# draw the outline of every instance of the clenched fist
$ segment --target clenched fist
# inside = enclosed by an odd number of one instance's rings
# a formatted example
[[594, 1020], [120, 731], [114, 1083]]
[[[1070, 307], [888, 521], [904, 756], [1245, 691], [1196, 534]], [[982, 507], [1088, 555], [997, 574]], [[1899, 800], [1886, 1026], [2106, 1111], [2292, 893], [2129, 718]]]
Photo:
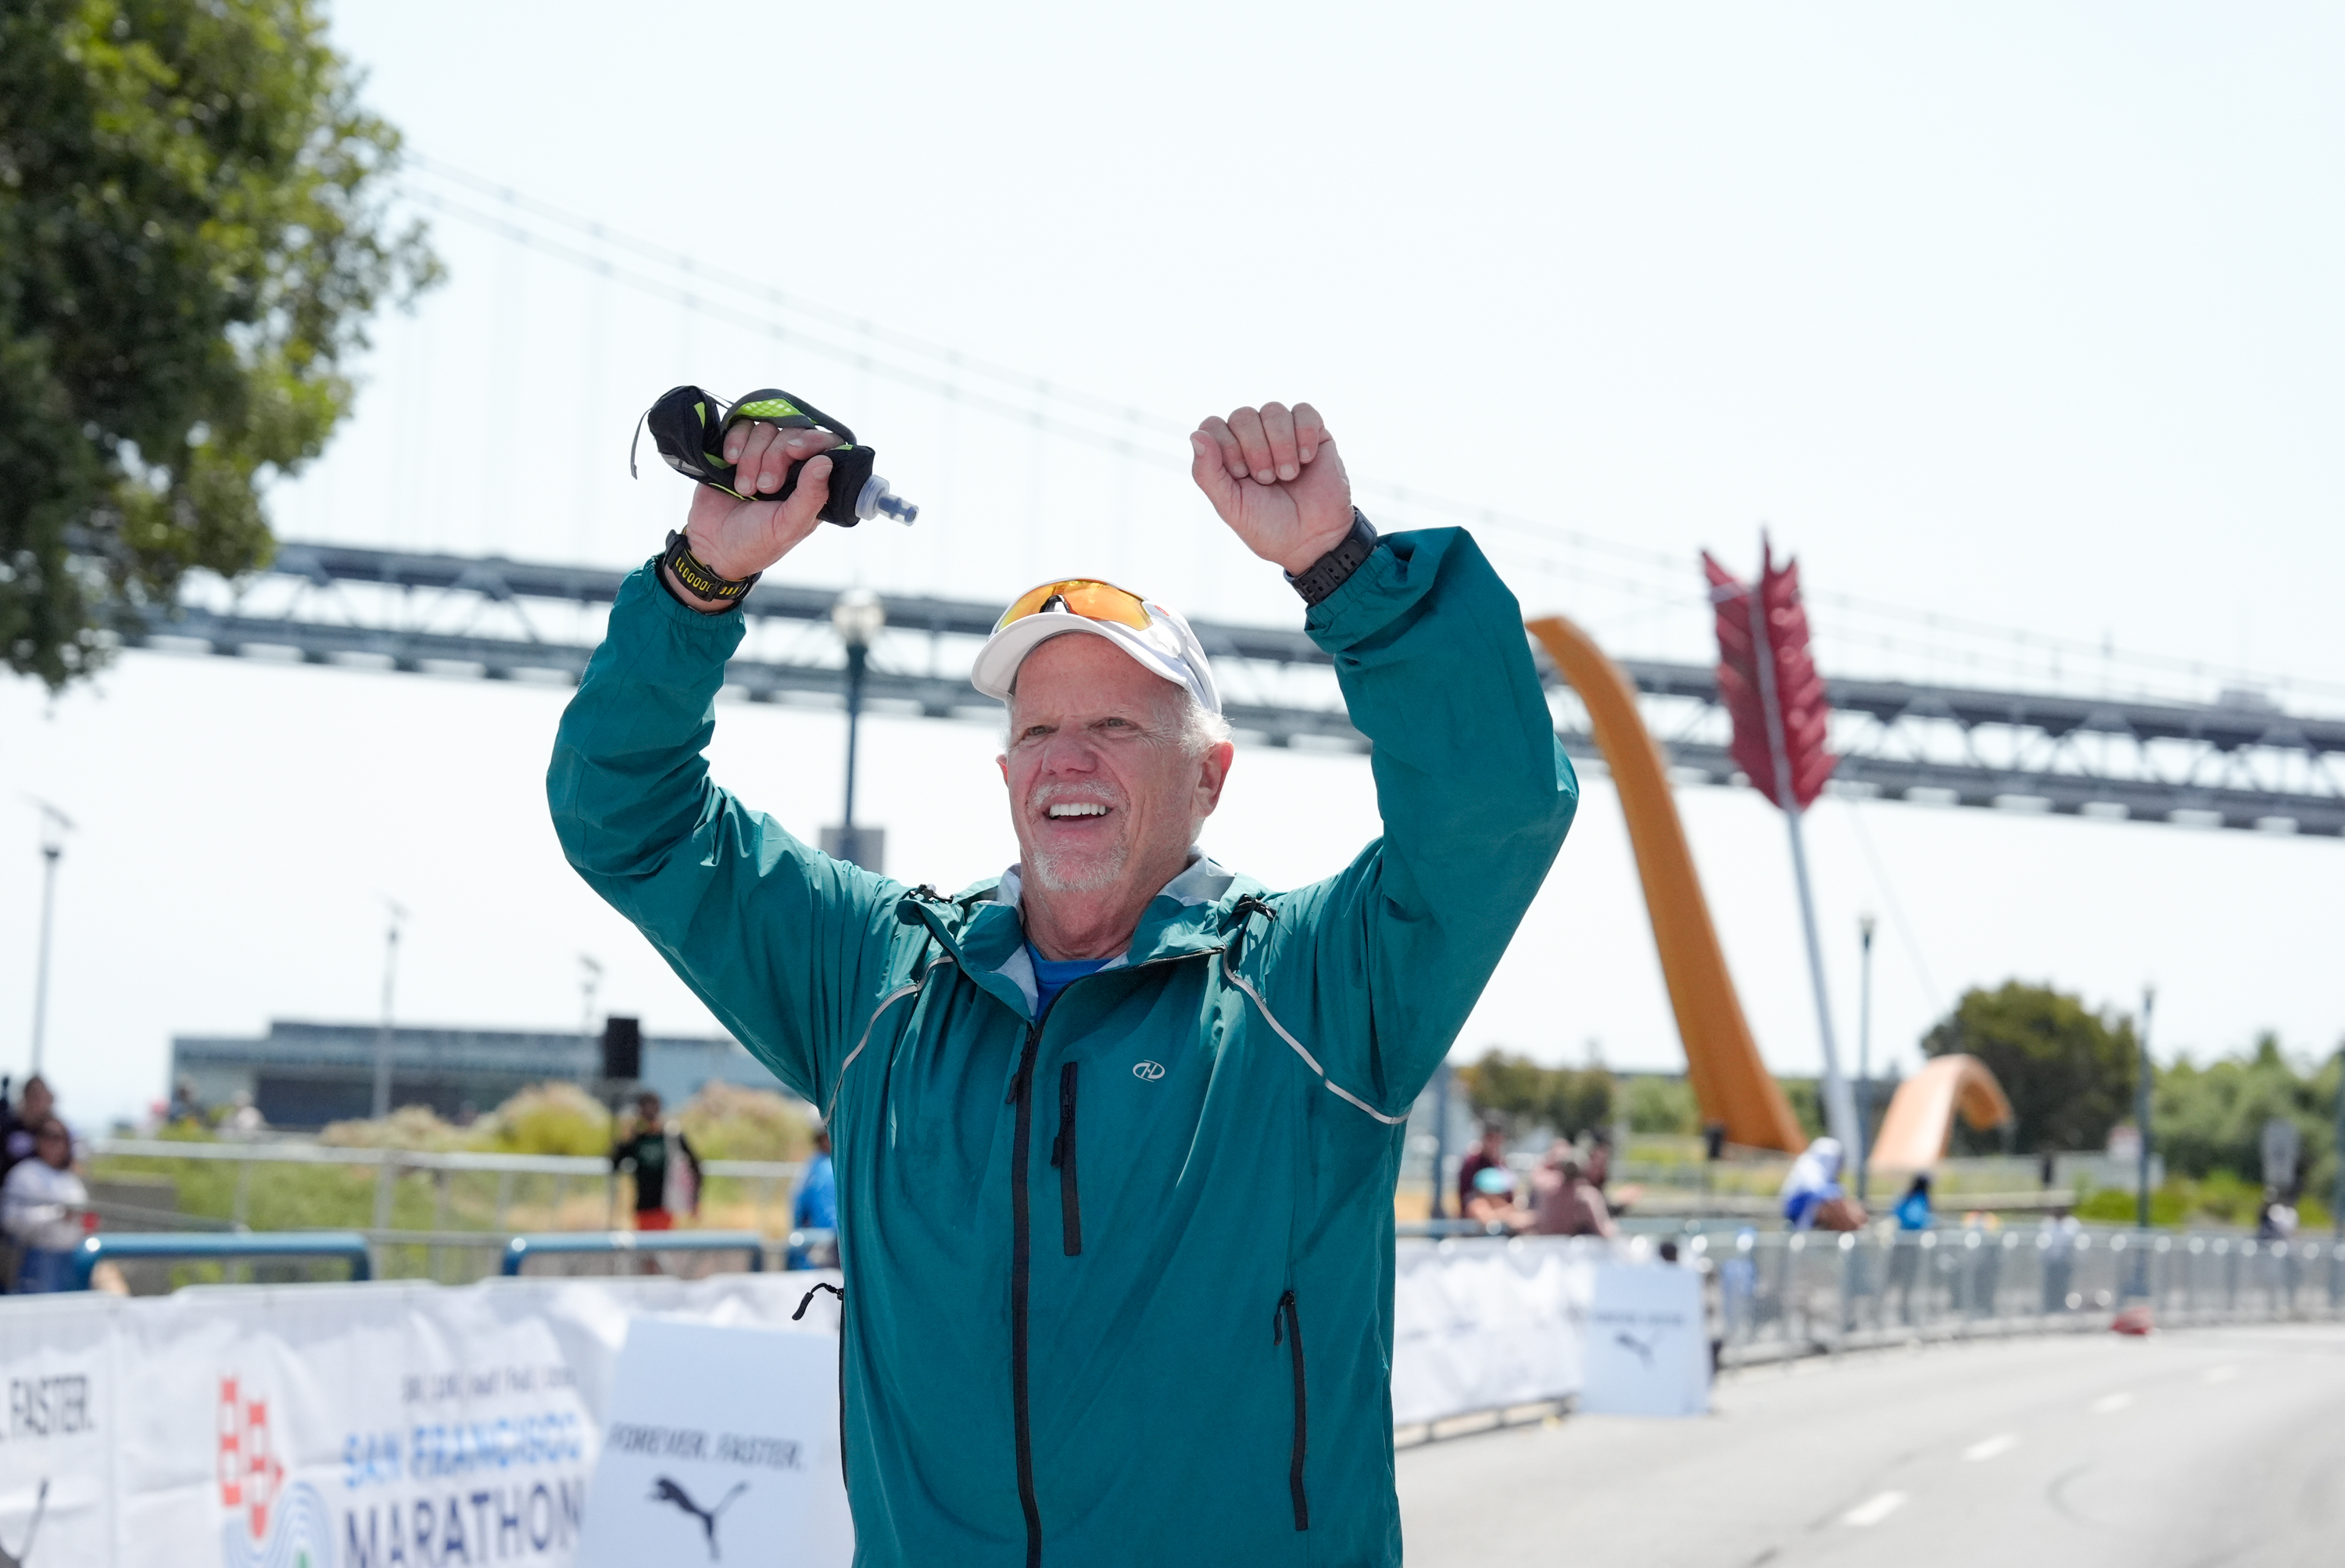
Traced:
[[1192, 435], [1193, 477], [1233, 531], [1256, 555], [1279, 565], [1290, 575], [1300, 575], [1345, 537], [1352, 524], [1352, 502], [1347, 475], [1320, 415], [1308, 402], [1286, 406], [1273, 401], [1259, 407], [1239, 407], [1226, 420], [1209, 416]]

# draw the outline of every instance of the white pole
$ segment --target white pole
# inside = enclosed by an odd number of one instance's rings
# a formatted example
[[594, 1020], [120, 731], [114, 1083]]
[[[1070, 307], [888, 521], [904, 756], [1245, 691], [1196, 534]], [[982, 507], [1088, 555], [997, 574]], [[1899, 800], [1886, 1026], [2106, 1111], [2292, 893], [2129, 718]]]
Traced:
[[1823, 1058], [1823, 1095], [1827, 1126], [1842, 1148], [1844, 1160], [1854, 1156], [1860, 1144], [1853, 1097], [1839, 1064], [1802, 830], [1802, 813], [1795, 793], [1783, 723], [1778, 701], [1773, 657], [1766, 626], [1762, 577], [1748, 593], [1749, 612], [1762, 706], [1777, 783], [1776, 795], [1788, 824]]
[[1873, 1109], [1869, 1071], [1869, 1053], [1872, 993], [1872, 951], [1876, 921], [1870, 912], [1860, 917], [1862, 961], [1858, 1078], [1860, 1097], [1858, 1129], [1861, 1143], [1854, 1155], [1858, 1201], [1862, 1205], [1868, 1196], [1869, 1152], [1862, 1144], [1877, 1129], [1869, 1130], [1866, 1124]]
[[74, 826], [63, 812], [45, 801], [35, 800], [43, 814], [43, 837], [41, 850], [45, 861], [44, 890], [28, 1076], [40, 1074], [43, 1065], [53, 926], [55, 888], [57, 870], [63, 849], [63, 834]]
[[371, 1115], [377, 1121], [388, 1116], [391, 1107], [393, 1043], [393, 1007], [396, 962], [401, 921], [406, 912], [400, 905], [387, 901], [391, 921], [387, 930], [381, 1012], [375, 1054]]

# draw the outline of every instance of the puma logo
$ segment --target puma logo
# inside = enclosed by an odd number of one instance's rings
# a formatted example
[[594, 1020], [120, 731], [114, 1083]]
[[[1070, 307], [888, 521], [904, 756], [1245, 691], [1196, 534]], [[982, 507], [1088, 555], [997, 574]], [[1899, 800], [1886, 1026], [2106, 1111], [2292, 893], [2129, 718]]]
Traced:
[[32, 1545], [44, 1514], [49, 1481], [45, 1477], [39, 1483], [32, 1519], [28, 1524], [21, 1551], [12, 1556], [4, 1546], [0, 1546], [0, 1568], [23, 1568], [29, 1562]]
[[713, 1509], [703, 1509], [677, 1481], [666, 1477], [656, 1477], [650, 1501], [669, 1503], [700, 1521], [703, 1526], [712, 1561], [721, 1560], [716, 1533], [718, 1520], [725, 1510], [747, 1487], [746, 1482], [736, 1483]]

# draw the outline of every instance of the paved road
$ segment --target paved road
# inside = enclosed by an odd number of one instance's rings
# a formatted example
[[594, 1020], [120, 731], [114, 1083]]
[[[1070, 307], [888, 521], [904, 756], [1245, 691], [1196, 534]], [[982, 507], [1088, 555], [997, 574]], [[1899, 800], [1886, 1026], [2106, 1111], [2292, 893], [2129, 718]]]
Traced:
[[1512, 1568], [1512, 1564], [1634, 1564], [1636, 1568], [1756, 1568], [1757, 1564], [2056, 1565], [2060, 1568], [2272, 1568], [2345, 1563], [2345, 1327], [2197, 1329], [2129, 1340], [2104, 1335], [1885, 1351], [1728, 1374], [1716, 1390], [1713, 1416], [1680, 1422], [1586, 1416], [1401, 1451], [1399, 1485], [1411, 1568]]

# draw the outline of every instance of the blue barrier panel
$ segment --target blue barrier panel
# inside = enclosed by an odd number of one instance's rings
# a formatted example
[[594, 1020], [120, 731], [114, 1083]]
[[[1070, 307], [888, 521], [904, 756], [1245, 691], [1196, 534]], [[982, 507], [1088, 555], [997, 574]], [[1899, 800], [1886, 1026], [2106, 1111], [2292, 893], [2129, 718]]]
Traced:
[[766, 1237], [756, 1231], [599, 1231], [539, 1233], [513, 1236], [505, 1246], [502, 1273], [518, 1277], [527, 1257], [542, 1255], [611, 1254], [668, 1251], [743, 1250], [748, 1252], [750, 1272], [763, 1272], [766, 1267]]
[[87, 1289], [94, 1268], [102, 1261], [167, 1258], [214, 1260], [300, 1257], [339, 1258], [349, 1262], [353, 1281], [371, 1278], [371, 1264], [366, 1238], [357, 1232], [341, 1231], [248, 1233], [101, 1233], [86, 1237], [72, 1255], [76, 1289]]

